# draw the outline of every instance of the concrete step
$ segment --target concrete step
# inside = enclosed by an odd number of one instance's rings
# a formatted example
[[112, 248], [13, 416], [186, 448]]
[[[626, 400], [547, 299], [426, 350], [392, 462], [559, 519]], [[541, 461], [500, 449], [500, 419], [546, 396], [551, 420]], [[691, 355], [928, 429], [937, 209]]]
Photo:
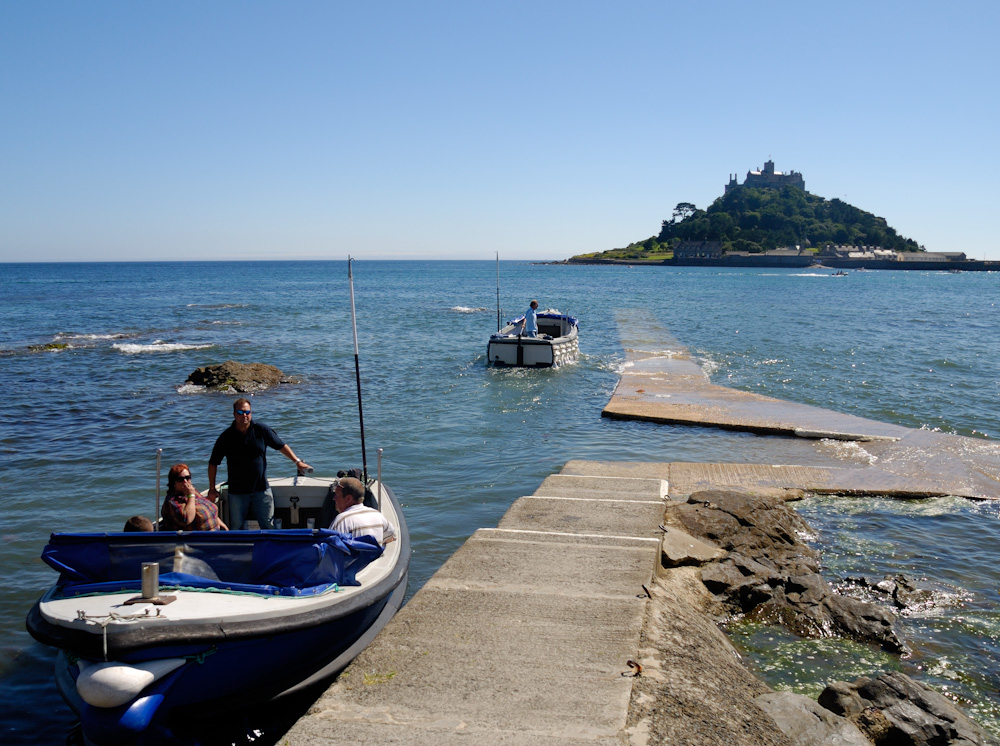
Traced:
[[668, 484], [666, 479], [596, 475], [588, 476], [557, 474], [546, 478], [535, 492], [536, 496], [547, 496], [605, 498], [623, 500], [664, 500], [668, 493]]
[[658, 525], [662, 522], [665, 506], [662, 500], [637, 501], [633, 500], [532, 496], [526, 496], [516, 501], [499, 522], [498, 528], [551, 532], [559, 534], [657, 538], [658, 534]]

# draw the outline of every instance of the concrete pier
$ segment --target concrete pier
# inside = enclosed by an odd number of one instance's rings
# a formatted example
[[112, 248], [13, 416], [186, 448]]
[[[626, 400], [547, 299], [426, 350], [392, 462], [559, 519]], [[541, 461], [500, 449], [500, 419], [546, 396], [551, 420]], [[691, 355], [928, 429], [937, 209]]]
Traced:
[[[447, 746], [451, 744], [509, 744], [520, 746], [563, 744], [646, 744], [646, 729], [655, 718], [668, 718], [672, 744], [793, 744], [752, 701], [766, 688], [741, 668], [715, 626], [684, 598], [696, 598], [698, 589], [680, 592], [687, 581], [681, 568], [667, 587], [658, 582], [660, 557], [671, 532], [661, 526], [666, 505], [700, 490], [733, 488], [764, 494], [811, 492], [921, 496], [952, 494], [978, 499], [1000, 499], [1000, 448], [991, 442], [914, 430], [713, 386], [695, 364], [675, 351], [669, 357], [635, 354], [604, 414], [611, 417], [729, 428], [810, 439], [855, 440], [866, 452], [865, 462], [829, 467], [772, 464], [618, 463], [572, 460], [529, 495], [516, 500], [497, 527], [477, 530], [279, 742], [292, 746], [369, 743]], [[645, 660], [643, 647], [652, 638], [674, 640], [670, 664], [634, 677]], [[687, 699], [660, 703], [642, 685], [654, 677]], [[708, 551], [712, 548], [685, 547], [684, 551]]]

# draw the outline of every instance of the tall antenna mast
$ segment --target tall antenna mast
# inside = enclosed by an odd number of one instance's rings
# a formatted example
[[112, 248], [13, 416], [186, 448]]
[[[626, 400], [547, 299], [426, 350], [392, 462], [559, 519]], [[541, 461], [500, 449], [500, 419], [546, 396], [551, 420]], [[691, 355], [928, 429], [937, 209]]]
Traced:
[[360, 375], [358, 341], [355, 305], [352, 268], [353, 259], [349, 256], [348, 261], [348, 267], [352, 323], [354, 352], [355, 371], [356, 375], [359, 417], [364, 481], [367, 485], [367, 467], [365, 445], [365, 434], [363, 420], [362, 397]]

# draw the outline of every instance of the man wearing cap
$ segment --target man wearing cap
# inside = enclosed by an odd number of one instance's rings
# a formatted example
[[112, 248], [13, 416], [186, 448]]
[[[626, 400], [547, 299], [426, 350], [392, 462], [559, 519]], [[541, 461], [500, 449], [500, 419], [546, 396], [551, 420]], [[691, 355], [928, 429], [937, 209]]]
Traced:
[[365, 495], [365, 485], [359, 480], [352, 477], [344, 477], [339, 479], [334, 492], [334, 500], [338, 513], [329, 528], [352, 537], [373, 536], [380, 545], [395, 540], [395, 530], [379, 510], [362, 505]]

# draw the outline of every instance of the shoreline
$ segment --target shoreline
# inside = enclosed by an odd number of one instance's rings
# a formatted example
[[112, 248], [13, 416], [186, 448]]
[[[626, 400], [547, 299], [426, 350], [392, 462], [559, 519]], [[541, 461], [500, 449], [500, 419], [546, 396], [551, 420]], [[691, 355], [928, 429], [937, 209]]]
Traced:
[[583, 259], [573, 258], [549, 263], [568, 265], [606, 265], [688, 267], [709, 267], [838, 270], [872, 271], [876, 270], [909, 271], [976, 272], [980, 271], [993, 272], [1000, 271], [1000, 260], [930, 261], [904, 261], [843, 259], [825, 258], [821, 259], [793, 257], [752, 257], [741, 256], [715, 259], [658, 260], [597, 258]]

